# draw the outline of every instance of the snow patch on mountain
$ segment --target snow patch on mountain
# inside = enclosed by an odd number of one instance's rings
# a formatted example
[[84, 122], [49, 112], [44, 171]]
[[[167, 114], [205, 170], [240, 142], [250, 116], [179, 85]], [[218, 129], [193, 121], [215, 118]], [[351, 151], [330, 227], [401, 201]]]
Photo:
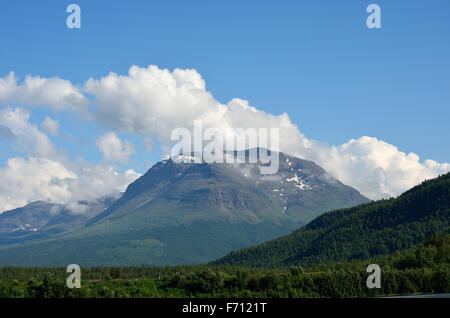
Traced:
[[296, 172], [293, 178], [286, 178], [286, 181], [289, 182], [295, 182], [294, 186], [302, 190], [308, 190], [312, 188], [309, 183], [305, 181], [300, 177], [299, 178]]

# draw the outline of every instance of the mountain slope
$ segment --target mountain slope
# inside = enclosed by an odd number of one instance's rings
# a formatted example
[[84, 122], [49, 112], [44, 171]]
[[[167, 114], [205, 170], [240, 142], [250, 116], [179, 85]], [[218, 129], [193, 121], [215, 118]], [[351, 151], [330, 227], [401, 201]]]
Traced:
[[329, 176], [323, 169], [311, 162], [280, 154], [280, 169], [276, 175], [261, 175], [258, 168], [262, 163], [224, 164], [191, 163], [188, 156], [177, 158], [177, 162], [170, 159], [157, 163], [143, 176], [128, 186], [124, 195], [107, 209], [88, 222], [83, 228], [48, 239], [0, 248], [0, 265], [60, 265], [76, 263], [82, 266], [109, 265], [142, 265], [189, 264], [205, 262], [224, 255], [233, 250], [259, 243], [288, 233], [328, 209], [355, 205], [369, 200], [354, 189]]
[[212, 263], [264, 267], [270, 267], [299, 265], [306, 266], [314, 264], [336, 261], [356, 259], [363, 259], [388, 254], [398, 250], [405, 250], [423, 243], [426, 238], [434, 234], [450, 233], [450, 173], [428, 181], [413, 188], [396, 198], [364, 204], [356, 207], [329, 212], [324, 214], [305, 226], [286, 236], [252, 247], [233, 252]]
[[60, 206], [60, 205], [53, 203], [49, 203], [41, 201], [35, 201], [22, 207], [4, 212], [0, 214], [0, 234], [8, 233], [12, 233], [17, 231], [22, 232], [32, 232], [36, 231], [47, 224], [55, 215]]
[[102, 212], [116, 200], [121, 196], [118, 194], [91, 201], [81, 201], [77, 202], [78, 213], [71, 207], [63, 204], [51, 203], [40, 201], [32, 202], [22, 207], [0, 213], [0, 245], [4, 245], [47, 237], [69, 230], [71, 230], [83, 225], [89, 220]]
[[[300, 159], [280, 153], [280, 165], [279, 170], [276, 174], [268, 175], [261, 175], [259, 169], [261, 163], [229, 164], [195, 164], [190, 162], [192, 157], [181, 158], [182, 162], [175, 162], [171, 159], [162, 161], [153, 166], [148, 172], [130, 185], [124, 195], [109, 208], [89, 222], [90, 225], [100, 220], [116, 219], [162, 199], [180, 204], [186, 204], [198, 209], [206, 208], [210, 205], [220, 205], [221, 211], [236, 210], [240, 213], [228, 213], [228, 217], [242, 219], [251, 217], [242, 211], [252, 211], [262, 214], [269, 209], [276, 209], [270, 211], [269, 216], [277, 218], [283, 215], [294, 219], [300, 224], [305, 224], [318, 215], [333, 208], [352, 206], [370, 201], [356, 190], [343, 184], [331, 176], [323, 169], [310, 161]], [[251, 192], [259, 198], [252, 197]], [[205, 195], [210, 196], [205, 200]], [[245, 157], [248, 158], [248, 150]]]

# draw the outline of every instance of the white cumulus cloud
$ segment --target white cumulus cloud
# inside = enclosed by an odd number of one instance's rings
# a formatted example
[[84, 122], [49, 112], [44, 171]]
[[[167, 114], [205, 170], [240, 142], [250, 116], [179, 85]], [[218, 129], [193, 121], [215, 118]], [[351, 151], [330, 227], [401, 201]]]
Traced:
[[29, 123], [30, 113], [26, 110], [22, 108], [14, 108], [8, 107], [0, 110], [0, 125], [1, 125], [9, 129], [16, 138], [25, 152], [33, 156], [48, 158], [54, 158], [59, 156], [54, 146], [46, 134], [39, 130], [39, 129], [36, 125]]
[[219, 103], [206, 88], [206, 83], [195, 69], [176, 69], [171, 72], [166, 69], [161, 69], [152, 65], [147, 68], [132, 66], [127, 77], [111, 73], [100, 79], [89, 79], [84, 86], [85, 91], [95, 96], [95, 102], [97, 109], [96, 117], [98, 121], [117, 132], [127, 132], [148, 135], [156, 134], [162, 141], [169, 142], [172, 130], [178, 127], [193, 129], [194, 120], [201, 120], [205, 128], [212, 127], [217, 128], [226, 133], [228, 129], [239, 128], [280, 128], [280, 148], [285, 149], [293, 148], [302, 136], [298, 129], [290, 120], [288, 114], [275, 115], [267, 113], [249, 105], [248, 101], [236, 98], [225, 104]]
[[[414, 153], [405, 153], [393, 145], [373, 137], [364, 136], [335, 146], [308, 139], [290, 119], [287, 113], [271, 114], [258, 109], [243, 99], [235, 98], [224, 104], [217, 101], [207, 89], [205, 81], [195, 69], [176, 69], [172, 71], [152, 65], [146, 68], [132, 66], [127, 75], [119, 75], [112, 72], [99, 79], [92, 78], [85, 82], [81, 90], [68, 81], [57, 78], [50, 79], [27, 76], [21, 84], [12, 72], [0, 80], [0, 102], [36, 106], [50, 107], [56, 111], [64, 109], [74, 109], [81, 112], [87, 107], [88, 99], [82, 93], [92, 94], [95, 109], [94, 120], [112, 131], [97, 138], [97, 144], [106, 160], [127, 162], [134, 149], [133, 145], [115, 135], [126, 132], [143, 136], [142, 146], [152, 146], [149, 136], [156, 136], [162, 143], [163, 150], [170, 149], [170, 136], [174, 128], [182, 127], [193, 130], [194, 120], [202, 120], [204, 128], [215, 127], [226, 134], [230, 129], [243, 128], [280, 128], [280, 151], [316, 162], [344, 183], [354, 187], [369, 198], [374, 199], [397, 195], [426, 179], [450, 171], [450, 164], [421, 159]], [[18, 139], [30, 157], [51, 160], [61, 163], [79, 178], [64, 178], [63, 184], [69, 187], [71, 195], [77, 193], [89, 195], [89, 183], [102, 185], [101, 179], [89, 179], [89, 173], [81, 173], [82, 167], [74, 168], [58, 154], [47, 135], [28, 122], [29, 113], [21, 108], [7, 108], [0, 112], [0, 124], [4, 131]], [[115, 174], [106, 166], [89, 166], [106, 180]], [[49, 133], [57, 131], [43, 124], [42, 128]]]
[[30, 201], [38, 200], [57, 201], [65, 201], [70, 199], [71, 194], [67, 184], [62, 184], [58, 181], [77, 178], [76, 174], [69, 170], [60, 163], [48, 159], [30, 158], [28, 160], [19, 157], [9, 159], [7, 163], [6, 167], [0, 168], [0, 180], [3, 180], [0, 184], [0, 211], [2, 211], [18, 207], [23, 205]]
[[51, 135], [55, 135], [54, 136], [58, 135], [59, 126], [59, 122], [56, 120], [51, 119], [50, 117], [46, 116], [41, 126], [44, 131]]
[[279, 115], [270, 114], [250, 105], [248, 101], [236, 98], [225, 104], [218, 102], [206, 88], [206, 83], [195, 69], [176, 69], [172, 71], [152, 65], [146, 68], [132, 66], [126, 76], [111, 73], [100, 79], [89, 79], [85, 84], [83, 90], [94, 95], [97, 108], [96, 119], [116, 132], [128, 132], [146, 135], [155, 134], [167, 144], [163, 146], [166, 150], [172, 130], [178, 127], [184, 127], [192, 130], [194, 120], [203, 120], [204, 128], [215, 127], [225, 132], [230, 128], [280, 128], [280, 150], [317, 163], [343, 182], [354, 187], [371, 199], [397, 195], [427, 178], [435, 177], [450, 170], [449, 163], [440, 163], [430, 160], [420, 161], [418, 155], [411, 153], [405, 154], [396, 147], [378, 139], [364, 136], [356, 140], [351, 140], [339, 146], [331, 146], [306, 138], [285, 112]]
[[98, 198], [115, 194], [124, 191], [127, 185], [135, 180], [140, 176], [134, 170], [130, 169], [122, 173], [112, 166], [92, 163], [84, 161], [72, 162], [62, 155], [44, 132], [40, 131], [38, 127], [29, 122], [29, 112], [21, 108], [12, 108], [8, 107], [0, 111], [0, 126], [5, 127], [11, 131], [17, 141], [29, 155], [26, 159], [18, 156], [8, 159], [5, 166], [0, 167], [0, 212], [22, 206], [32, 201], [41, 200], [52, 202], [65, 203], [69, 206], [76, 206], [76, 202], [80, 200], [94, 200]]
[[0, 167], [0, 208], [0, 212], [22, 206], [32, 201], [41, 200], [60, 203], [75, 204], [80, 200], [94, 200], [100, 197], [111, 195], [125, 190], [127, 185], [140, 176], [132, 170], [128, 170], [123, 173], [118, 173], [112, 166], [108, 166], [85, 163], [71, 164], [67, 166], [60, 162], [49, 159], [31, 157], [27, 159], [17, 157], [9, 159], [5, 167]]
[[110, 132], [105, 134], [97, 139], [97, 144], [102, 153], [106, 160], [112, 161], [127, 162], [130, 156], [134, 151], [134, 147], [131, 143], [126, 140], [123, 141], [117, 137], [115, 133]]
[[413, 153], [406, 154], [393, 145], [373, 137], [363, 136], [356, 140], [352, 139], [338, 146], [328, 146], [311, 140], [309, 147], [304, 147], [298, 151], [297, 155], [313, 161], [320, 165], [344, 183], [354, 187], [363, 194], [372, 199], [386, 198], [391, 196], [395, 196], [414, 186], [426, 179], [432, 178], [450, 171], [450, 163], [438, 163], [432, 160], [425, 160], [421, 162], [419, 156]]
[[69, 81], [57, 77], [47, 78], [36, 76], [27, 75], [24, 81], [20, 83], [14, 72], [10, 72], [7, 76], [0, 78], [0, 102], [7, 104], [24, 105], [32, 107], [39, 106], [49, 107], [56, 111], [71, 109], [81, 112], [85, 112], [88, 100], [78, 88]]

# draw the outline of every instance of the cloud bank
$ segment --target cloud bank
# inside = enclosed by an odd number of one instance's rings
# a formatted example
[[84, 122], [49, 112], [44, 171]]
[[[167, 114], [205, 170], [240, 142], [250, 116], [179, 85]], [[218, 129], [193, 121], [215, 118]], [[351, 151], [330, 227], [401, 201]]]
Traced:
[[[84, 112], [89, 100], [93, 106], [93, 118], [96, 123], [110, 132], [96, 138], [97, 145], [107, 161], [127, 162], [133, 153], [134, 146], [116, 135], [122, 133], [129, 133], [142, 136], [142, 144], [151, 149], [153, 142], [149, 136], [156, 136], [162, 143], [163, 149], [169, 149], [171, 144], [170, 137], [172, 130], [179, 127], [193, 129], [194, 120], [203, 120], [204, 128], [213, 127], [226, 131], [237, 128], [280, 128], [280, 150], [298, 157], [314, 161], [344, 183], [354, 187], [372, 200], [397, 195], [426, 179], [450, 171], [450, 164], [421, 159], [415, 153], [403, 153], [395, 146], [373, 137], [363, 136], [336, 146], [332, 146], [307, 138], [285, 113], [275, 115], [259, 110], [244, 99], [235, 98], [224, 104], [218, 102], [208, 90], [202, 76], [194, 69], [175, 69], [171, 71], [152, 65], [146, 68], [132, 66], [127, 75], [119, 75], [113, 72], [99, 79], [90, 78], [79, 88], [68, 81], [57, 78], [44, 78], [27, 76], [21, 84], [12, 72], [4, 78], [0, 78], [0, 102], [35, 107], [40, 106], [49, 107], [56, 112], [64, 110]], [[29, 114], [25, 109], [7, 107], [0, 114], [0, 125], [4, 135], [12, 135], [18, 139], [29, 158], [11, 158], [0, 171], [0, 180], [6, 180], [0, 188], [0, 211], [12, 207], [16, 207], [29, 201], [40, 199], [62, 202], [91, 198], [113, 191], [121, 191], [138, 176], [132, 169], [120, 175], [111, 166], [98, 164], [77, 164], [69, 162], [57, 151], [46, 134], [28, 122]], [[41, 127], [50, 134], [57, 134], [57, 125], [49, 118]], [[91, 100], [85, 94], [93, 96]]]
[[127, 185], [140, 176], [131, 169], [119, 174], [113, 167], [86, 163], [67, 166], [58, 161], [42, 158], [30, 157], [26, 159], [19, 157], [9, 159], [5, 167], [0, 169], [0, 211], [4, 211], [22, 206], [30, 202], [40, 200], [51, 202], [70, 204], [68, 206], [77, 206], [76, 202], [82, 200], [93, 200], [124, 191]]
[[101, 123], [118, 132], [128, 132], [146, 135], [155, 134], [162, 140], [168, 142], [172, 129], [179, 127], [192, 128], [194, 120], [202, 120], [206, 127], [216, 127], [224, 131], [229, 128], [265, 127], [269, 128], [280, 127], [280, 150], [298, 157], [314, 161], [344, 183], [354, 187], [372, 200], [397, 195], [426, 179], [450, 171], [450, 165], [429, 160], [421, 162], [419, 157], [413, 153], [406, 154], [394, 146], [376, 138], [365, 136], [350, 140], [342, 145], [332, 146], [306, 138], [286, 113], [275, 115], [264, 112], [250, 105], [248, 101], [236, 98], [225, 104], [219, 103], [206, 88], [206, 84], [199, 73], [192, 69], [170, 71], [153, 66], [146, 68], [132, 66], [126, 76], [111, 73], [100, 79], [89, 79], [82, 89], [95, 96], [97, 108], [96, 118]]
[[75, 207], [78, 200], [92, 200], [124, 191], [127, 185], [140, 176], [130, 168], [123, 173], [119, 173], [113, 166], [89, 163], [84, 161], [76, 162], [69, 161], [53, 144], [45, 133], [39, 130], [37, 126], [29, 123], [30, 113], [24, 109], [7, 107], [0, 111], [0, 126], [9, 129], [28, 156], [27, 158], [19, 157], [10, 158], [4, 167], [0, 167], [0, 212], [22, 206], [32, 201], [41, 200], [52, 202], [65, 203]]

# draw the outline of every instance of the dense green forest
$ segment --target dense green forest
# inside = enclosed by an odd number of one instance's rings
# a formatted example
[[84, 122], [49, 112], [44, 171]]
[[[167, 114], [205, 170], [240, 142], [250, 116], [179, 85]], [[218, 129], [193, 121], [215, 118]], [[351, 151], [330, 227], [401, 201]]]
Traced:
[[[10, 267], [0, 268], [0, 297], [366, 297], [397, 294], [426, 293], [439, 293], [450, 292], [450, 235], [430, 237], [424, 245], [407, 253], [398, 252], [388, 256], [364, 261], [341, 262], [311, 266], [307, 268], [296, 266], [277, 269], [251, 268], [231, 266], [214, 266], [210, 265], [153, 267], [96, 267], [82, 269], [82, 281], [80, 289], [70, 289], [66, 287], [65, 281], [68, 276], [65, 268], [28, 268]], [[381, 288], [368, 289], [366, 285], [367, 276], [366, 268], [371, 262], [381, 266]]]
[[346, 261], [354, 259], [365, 259], [378, 256], [388, 255], [396, 251], [406, 250], [421, 245], [430, 235], [450, 233], [450, 172], [435, 179], [429, 180], [409, 190], [398, 197], [360, 205], [356, 207], [328, 212], [320, 216], [307, 225], [286, 236], [232, 253], [212, 263], [216, 265], [233, 265], [257, 267], [286, 267], [294, 265], [308, 266], [336, 261]]

